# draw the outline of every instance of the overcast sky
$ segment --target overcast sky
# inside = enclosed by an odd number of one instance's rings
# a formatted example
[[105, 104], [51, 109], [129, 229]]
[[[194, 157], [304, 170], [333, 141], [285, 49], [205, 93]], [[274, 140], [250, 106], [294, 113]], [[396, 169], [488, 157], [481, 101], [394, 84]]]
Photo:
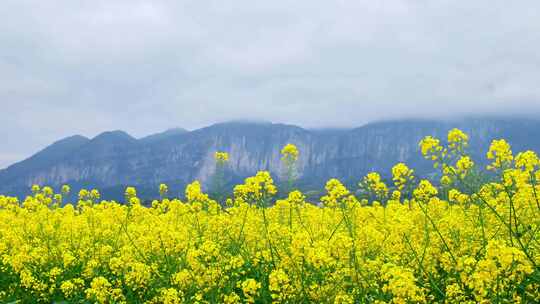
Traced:
[[237, 119], [260, 119], [301, 125], [306, 127], [357, 126], [373, 120], [404, 117], [497, 113], [537, 113], [540, 103], [540, 1], [449, 0], [321, 1], [316, 0], [272, 1], [223, 1], [97, 0], [83, 1], [1, 0], [0, 14], [0, 168], [27, 157], [55, 140], [75, 133], [92, 137], [105, 130], [122, 129], [137, 137], [176, 126], [191, 129], [222, 121]]

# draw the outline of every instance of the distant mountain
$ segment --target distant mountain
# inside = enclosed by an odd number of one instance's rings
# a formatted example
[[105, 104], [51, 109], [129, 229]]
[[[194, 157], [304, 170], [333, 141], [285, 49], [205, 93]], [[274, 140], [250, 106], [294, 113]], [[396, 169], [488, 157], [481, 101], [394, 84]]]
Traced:
[[295, 143], [301, 152], [298, 166], [300, 178], [298, 184], [305, 190], [320, 189], [329, 178], [337, 177], [351, 184], [356, 183], [369, 171], [378, 171], [388, 175], [392, 166], [398, 162], [405, 162], [415, 169], [418, 175], [426, 175], [432, 172], [431, 163], [422, 159], [418, 149], [418, 141], [428, 134], [445, 139], [448, 130], [455, 127], [462, 129], [470, 134], [470, 153], [479, 161], [483, 160], [490, 142], [497, 138], [506, 138], [516, 151], [531, 149], [540, 152], [540, 120], [515, 118], [472, 118], [444, 121], [420, 120], [406, 120], [378, 122], [352, 129], [324, 130], [310, 130], [290, 125], [266, 123], [240, 122], [221, 123], [193, 131], [174, 129], [137, 140], [123, 131], [105, 132], [91, 139], [80, 136], [75, 136], [60, 140], [29, 158], [0, 171], [0, 193], [21, 196], [27, 194], [32, 183], [57, 187], [68, 183], [76, 190], [81, 187], [101, 189], [105, 198], [121, 199], [125, 185], [137, 186], [142, 196], [151, 197], [157, 195], [158, 183], [168, 183], [174, 195], [181, 192], [186, 184], [197, 179], [207, 186], [214, 170], [213, 153], [218, 150], [227, 151], [231, 157], [227, 175], [231, 184], [260, 170], [270, 170], [278, 180], [281, 171], [280, 150], [286, 143]]
[[181, 128], [173, 128], [163, 132], [147, 136], [140, 139], [141, 142], [147, 143], [161, 140], [162, 139], [179, 135], [189, 132], [188, 130]]

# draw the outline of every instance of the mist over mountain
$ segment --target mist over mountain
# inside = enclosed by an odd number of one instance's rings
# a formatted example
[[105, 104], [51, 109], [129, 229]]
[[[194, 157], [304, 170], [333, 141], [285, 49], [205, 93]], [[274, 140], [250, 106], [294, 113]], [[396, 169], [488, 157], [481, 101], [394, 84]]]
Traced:
[[156, 197], [159, 183], [168, 183], [174, 196], [182, 193], [184, 186], [194, 180], [199, 180], [208, 188], [215, 165], [213, 157], [215, 151], [226, 151], [231, 155], [227, 170], [227, 182], [231, 185], [261, 170], [269, 170], [278, 181], [281, 175], [280, 149], [289, 142], [297, 145], [301, 153], [298, 163], [299, 180], [297, 184], [302, 190], [320, 189], [329, 178], [338, 178], [349, 184], [357, 183], [366, 173], [377, 170], [388, 177], [392, 166], [399, 162], [405, 162], [421, 176], [427, 176], [433, 171], [431, 163], [422, 158], [417, 144], [423, 136], [431, 135], [444, 139], [448, 130], [457, 127], [470, 134], [469, 152], [482, 165], [489, 144], [493, 139], [504, 138], [508, 140], [515, 151], [529, 150], [540, 151], [540, 120], [517, 118], [468, 118], [448, 120], [395, 120], [372, 123], [357, 128], [308, 130], [294, 125], [237, 121], [217, 124], [191, 131], [178, 128], [142, 138], [137, 139], [122, 131], [105, 132], [91, 139], [81, 136], [73, 136], [58, 141], [29, 158], [0, 171], [0, 193], [23, 196], [28, 193], [31, 185], [35, 184], [59, 187], [63, 184], [70, 184], [75, 192], [81, 187], [101, 189], [103, 198], [120, 200], [125, 186], [137, 186], [142, 197]]

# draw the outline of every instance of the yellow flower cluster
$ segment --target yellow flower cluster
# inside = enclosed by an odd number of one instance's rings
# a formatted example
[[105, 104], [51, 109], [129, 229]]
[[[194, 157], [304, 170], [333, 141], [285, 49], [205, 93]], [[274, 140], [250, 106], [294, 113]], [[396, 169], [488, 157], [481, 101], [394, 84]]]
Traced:
[[290, 283], [290, 279], [284, 270], [278, 269], [273, 271], [269, 276], [269, 289], [272, 293], [272, 297], [273, 301], [276, 301], [280, 303], [287, 302], [293, 294], [293, 287]]
[[[79, 196], [79, 200], [83, 201], [87, 201], [96, 202], [100, 199], [100, 194], [98, 190], [94, 189], [93, 189], [89, 191], [86, 189], [82, 189], [79, 193], [78, 198]], [[48, 187], [44, 187], [42, 191], [45, 196], [50, 196], [52, 195], [52, 191], [53, 190]]]
[[524, 170], [528, 172], [532, 172], [540, 165], [540, 161], [536, 153], [532, 151], [527, 151], [525, 152], [519, 153], [516, 157], [515, 161], [517, 169], [518, 168]]
[[225, 152], [221, 152], [217, 151], [219, 152], [215, 152], [214, 157], [216, 161], [216, 162], [221, 163], [225, 163], [229, 161], [229, 154]]
[[441, 158], [441, 153], [443, 152], [443, 148], [440, 143], [440, 140], [431, 136], [426, 136], [420, 143], [420, 147], [422, 155], [426, 158], [431, 160], [436, 161]]
[[246, 279], [245, 281], [240, 284], [247, 303], [255, 303], [255, 298], [258, 294], [258, 291], [261, 287], [261, 283], [258, 282], [254, 279], [249, 278], [251, 279]]
[[488, 169], [496, 169], [503, 168], [509, 165], [513, 160], [513, 156], [510, 145], [503, 139], [499, 140], [494, 140], [491, 145], [487, 154], [487, 159], [493, 160], [492, 164], [488, 166]]
[[165, 184], [160, 184], [159, 189], [159, 191], [160, 197], [164, 198], [167, 194], [169, 190], [167, 185]]
[[241, 202], [252, 203], [267, 203], [270, 198], [277, 193], [277, 188], [274, 184], [274, 182], [269, 172], [265, 171], [260, 171], [255, 176], [247, 178], [244, 184], [235, 186], [234, 190], [234, 194], [236, 199]]
[[291, 144], [288, 144], [284, 146], [281, 151], [282, 157], [285, 160], [290, 160], [294, 162], [295, 161], [298, 159], [299, 153], [298, 149], [295, 145]]
[[457, 152], [460, 153], [464, 152], [464, 150], [468, 145], [468, 135], [462, 131], [458, 129], [453, 129], [448, 132], [447, 140], [449, 149]]
[[217, 202], [211, 199], [208, 195], [202, 191], [202, 187], [199, 181], [195, 181], [187, 186], [185, 190], [185, 197], [186, 201], [190, 206], [192, 211], [199, 212], [197, 211], [204, 210], [212, 212], [216, 212], [219, 207]]
[[137, 194], [137, 192], [135, 188], [133, 187], [127, 187], [125, 191], [125, 193], [126, 201], [129, 202], [132, 198], [136, 198]]
[[464, 178], [470, 170], [474, 167], [474, 163], [470, 157], [468, 156], [461, 156], [456, 163], [456, 171], [458, 175], [462, 178]]
[[405, 304], [408, 303], [426, 303], [426, 298], [422, 289], [416, 283], [416, 279], [410, 269], [404, 268], [391, 263], [383, 265], [381, 279], [387, 283], [382, 288], [383, 291], [388, 292], [393, 296], [392, 302]]
[[430, 181], [426, 180], [421, 180], [418, 186], [413, 192], [414, 197], [420, 202], [425, 202], [429, 200], [430, 198], [434, 197], [438, 194], [438, 190], [432, 185]]
[[399, 190], [403, 190], [407, 183], [413, 180], [414, 178], [413, 173], [414, 175], [414, 170], [410, 169], [407, 165], [403, 163], [399, 163], [392, 168], [392, 176], [394, 183], [395, 187]]
[[[540, 172], [538, 156], [530, 151], [519, 153], [514, 160], [508, 146], [498, 141], [490, 149], [497, 167], [504, 169], [500, 175], [490, 174], [486, 183], [438, 188], [436, 183], [426, 179], [415, 181], [412, 170], [402, 163], [392, 169], [393, 186], [384, 185], [380, 174], [371, 173], [363, 181], [378, 193], [386, 193], [376, 202], [366, 202], [337, 179], [328, 180], [319, 204], [307, 201], [303, 193], [297, 190], [277, 198], [277, 189], [269, 172], [262, 171], [236, 187], [228, 207], [223, 207], [203, 191], [199, 181], [186, 186], [185, 199], [165, 198], [167, 187], [160, 186], [161, 198], [148, 207], [142, 205], [135, 188], [126, 188], [124, 204], [107, 201], [98, 202], [99, 192], [83, 191], [77, 202], [58, 204], [57, 195], [66, 196], [70, 189], [64, 187], [58, 195], [49, 187], [32, 186], [33, 194], [22, 200], [0, 195], [0, 303], [284, 303], [540, 303]], [[468, 138], [454, 129], [446, 147], [433, 137], [424, 142], [426, 154], [452, 150], [452, 143], [463, 145]], [[451, 179], [462, 180], [462, 173], [471, 169], [473, 162], [468, 155], [460, 155], [454, 167], [443, 163], [441, 173]], [[434, 160], [444, 162], [445, 157]]]
[[388, 196], [388, 188], [384, 182], [382, 180], [380, 174], [375, 172], [370, 172], [364, 179], [364, 184], [366, 187], [368, 191], [372, 192], [377, 199], [382, 199]]
[[332, 179], [327, 182], [325, 187], [327, 194], [320, 199], [325, 205], [325, 206], [334, 208], [338, 207], [344, 203], [350, 202], [351, 203], [356, 203], [357, 201], [356, 199], [344, 185], [337, 179]]

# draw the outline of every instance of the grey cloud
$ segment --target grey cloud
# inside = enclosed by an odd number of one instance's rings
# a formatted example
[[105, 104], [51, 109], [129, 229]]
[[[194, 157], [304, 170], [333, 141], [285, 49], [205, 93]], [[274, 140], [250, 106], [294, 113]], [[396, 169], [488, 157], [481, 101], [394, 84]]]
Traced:
[[122, 129], [139, 136], [175, 126], [195, 128], [218, 121], [247, 118], [299, 124], [309, 127], [334, 126], [356, 126], [373, 120], [411, 116], [444, 116], [448, 114], [532, 113], [540, 108], [540, 22], [536, 13], [540, 8], [539, 1], [435, 1], [413, 0], [378, 1], [211, 1], [115, 0], [72, 1], [4, 0], [0, 9], [0, 139], [4, 144], [0, 151], [0, 168], [21, 159], [59, 138], [77, 133], [92, 136], [105, 130]]

